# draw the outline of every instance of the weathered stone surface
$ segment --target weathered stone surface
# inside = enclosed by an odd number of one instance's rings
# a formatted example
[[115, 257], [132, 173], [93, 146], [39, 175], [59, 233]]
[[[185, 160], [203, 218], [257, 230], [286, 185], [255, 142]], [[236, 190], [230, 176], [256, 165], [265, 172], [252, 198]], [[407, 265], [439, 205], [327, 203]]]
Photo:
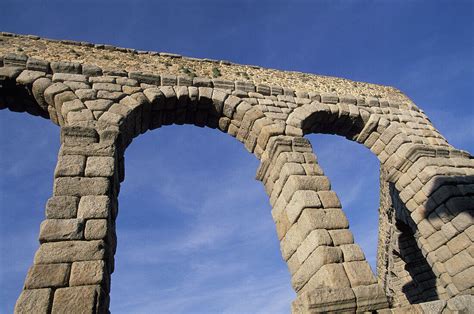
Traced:
[[85, 167], [86, 157], [81, 155], [64, 155], [58, 157], [58, 162], [55, 171], [55, 177], [72, 176], [79, 176], [83, 174]]
[[289, 203], [286, 208], [286, 213], [290, 222], [290, 223], [294, 223], [299, 217], [304, 208], [317, 208], [321, 207], [321, 202], [316, 191], [306, 190], [299, 190], [294, 193]]
[[[474, 225], [474, 210], [470, 210], [472, 211], [465, 211], [458, 214], [452, 221], [453, 226], [460, 232], [464, 231], [466, 229], [472, 225]], [[474, 205], [473, 204], [471, 208], [474, 207]]]
[[79, 286], [88, 285], [101, 284], [104, 279], [106, 273], [105, 266], [105, 262], [102, 260], [98, 260], [94, 261], [73, 262], [71, 272], [71, 277], [69, 282], [70, 286]]
[[23, 68], [19, 67], [0, 67], [0, 80], [11, 79], [15, 79], [23, 70]]
[[50, 67], [49, 62], [46, 61], [33, 58], [29, 57], [26, 66], [26, 68], [29, 70], [39, 71], [47, 73], [50, 72]]
[[329, 233], [333, 242], [335, 246], [337, 246], [345, 244], [350, 244], [354, 243], [354, 240], [353, 235], [351, 231], [347, 229], [337, 229], [335, 230], [329, 230]]
[[45, 89], [44, 94], [44, 98], [46, 102], [47, 103], [52, 106], [54, 105], [54, 96], [62, 92], [70, 90], [69, 89], [69, 87], [62, 83], [58, 82], [50, 85]]
[[46, 216], [48, 219], [61, 218], [72, 218], [76, 217], [77, 210], [78, 208], [79, 198], [72, 196], [54, 196], [49, 199], [46, 206]]
[[[99, 136], [96, 130], [92, 128], [79, 126], [63, 126], [61, 129], [61, 140], [65, 146], [81, 146], [89, 144], [95, 143], [99, 140]], [[91, 149], [92, 148], [87, 146], [82, 148], [83, 152], [85, 147]], [[89, 155], [85, 152], [79, 155]]]
[[113, 157], [88, 157], [86, 166], [85, 171], [85, 175], [91, 177], [109, 177], [113, 176], [115, 168], [115, 161]]
[[71, 124], [77, 123], [79, 122], [90, 121], [94, 120], [94, 117], [93, 112], [87, 109], [83, 109], [79, 111], [72, 111], [67, 114], [67, 122]]
[[32, 290], [23, 290], [21, 294], [16, 303], [14, 311], [15, 314], [29, 314], [33, 313], [44, 314], [48, 314], [50, 310], [50, 306], [52, 299], [52, 289], [34, 289]]
[[[81, 100], [77, 99], [75, 99], [71, 101], [64, 102], [62, 108], [61, 107], [61, 112], [63, 117], [67, 117], [69, 112], [74, 111], [80, 111], [86, 108]], [[72, 121], [68, 119], [68, 123]]]
[[321, 201], [324, 208], [340, 208], [341, 206], [339, 199], [334, 191], [321, 191], [317, 193]]
[[347, 219], [341, 209], [331, 209], [327, 210], [312, 208], [306, 208], [303, 212], [298, 220], [298, 224], [300, 225], [302, 235], [305, 236], [312, 230], [317, 229], [339, 229], [348, 228], [348, 223]]
[[299, 295], [292, 305], [292, 313], [298, 314], [311, 313], [340, 312], [352, 312], [356, 310], [356, 299], [353, 290], [349, 288], [341, 288], [337, 289], [327, 288], [320, 288], [311, 290]]
[[98, 100], [93, 100], [85, 101], [84, 103], [87, 108], [91, 110], [99, 110], [104, 111], [108, 110], [113, 103], [113, 101], [108, 99], [96, 99]]
[[442, 313], [442, 311], [445, 307], [447, 303], [445, 300], [439, 300], [435, 301], [421, 303], [419, 304], [424, 313], [428, 314], [429, 313], [433, 313], [435, 314]]
[[105, 245], [103, 241], [99, 240], [92, 241], [67, 241], [43, 243], [35, 254], [35, 264], [62, 263], [68, 263], [76, 261], [95, 260], [103, 259], [105, 252]]
[[26, 85], [30, 85], [31, 84], [36, 80], [46, 75], [46, 73], [38, 71], [24, 70], [16, 79], [17, 83]]
[[91, 220], [87, 220], [84, 233], [87, 240], [96, 240], [103, 239], [105, 238], [107, 234], [108, 228], [107, 220], [105, 219], [89, 219]]
[[309, 255], [317, 248], [320, 246], [329, 246], [333, 243], [329, 234], [327, 230], [323, 229], [318, 229], [311, 231], [309, 235], [308, 235], [297, 249], [297, 253], [299, 261], [304, 262]]
[[461, 313], [472, 313], [472, 312], [474, 308], [474, 296], [470, 295], [459, 295], [447, 301], [447, 304], [446, 309], [453, 311], [461, 311]]
[[281, 193], [287, 201], [290, 201], [294, 193], [298, 190], [311, 190], [315, 191], [328, 190], [330, 189], [330, 184], [328, 179], [324, 176], [311, 176], [291, 175], [286, 182]]
[[44, 265], [34, 265], [29, 269], [25, 284], [25, 289], [34, 289], [50, 287], [62, 287], [68, 285], [70, 269], [71, 268], [70, 264], [48, 264]]
[[108, 194], [110, 189], [110, 181], [106, 178], [102, 178], [96, 177], [92, 178], [74, 177], [60, 177], [55, 180], [54, 189], [54, 196], [68, 195], [75, 196], [98, 195]]
[[78, 240], [82, 238], [84, 229], [84, 221], [81, 219], [46, 219], [41, 223], [39, 240], [42, 242], [46, 242], [68, 240]]
[[343, 262], [344, 269], [350, 282], [352, 287], [363, 286], [378, 283], [367, 261], [361, 261]]
[[473, 265], [474, 265], [474, 259], [466, 250], [460, 252], [444, 263], [445, 267], [447, 271], [450, 276], [455, 276], [455, 275]]
[[109, 83], [94, 83], [92, 87], [94, 89], [99, 90], [103, 90], [113, 92], [121, 92], [122, 90], [122, 89], [121, 85], [117, 84]]
[[298, 224], [294, 224], [294, 225], [290, 227], [280, 244], [281, 248], [282, 255], [285, 261], [289, 259], [290, 257], [296, 250], [299, 245], [303, 240], [298, 227]]
[[61, 61], [62, 62], [51, 62], [50, 66], [53, 72], [54, 73], [58, 72], [63, 73], [68, 73], [77, 74], [81, 73], [82, 66], [78, 63]]
[[52, 78], [53, 82], [58, 82], [70, 81], [79, 82], [88, 83], [88, 80], [86, 76], [84, 75], [79, 74], [63, 73], [54, 73]]
[[301, 289], [315, 273], [316, 273], [325, 265], [333, 263], [337, 263], [342, 262], [342, 251], [338, 248], [326, 246], [318, 246], [308, 258], [304, 261], [299, 269], [292, 278], [292, 282], [293, 288], [297, 291], [301, 290]]
[[343, 288], [350, 287], [350, 282], [346, 274], [342, 265], [338, 263], [330, 264], [323, 265], [304, 287], [305, 291], [310, 291], [314, 289], [321, 288]]
[[110, 197], [101, 195], [96, 196], [89, 195], [81, 197], [79, 204], [79, 207], [77, 215], [80, 218], [109, 218], [110, 207], [111, 205], [110, 201]]
[[71, 287], [65, 288], [61, 288], [56, 290], [54, 296], [54, 301], [51, 314], [76, 313], [93, 313], [98, 312], [98, 302], [100, 291], [100, 286], [96, 286], [92, 285], [92, 286]]
[[82, 73], [87, 76], [97, 76], [102, 75], [102, 69], [96, 65], [84, 64], [82, 66]]
[[370, 285], [363, 285], [352, 288], [356, 297], [357, 307], [357, 312], [367, 312], [385, 308], [389, 307], [388, 306], [388, 301], [384, 289], [380, 285], [376, 284]]
[[90, 89], [78, 89], [74, 91], [78, 98], [82, 101], [93, 100], [96, 98], [97, 92], [96, 90]]
[[345, 244], [340, 246], [341, 249], [343, 253], [344, 260], [345, 262], [358, 261], [363, 261], [365, 260], [365, 256], [362, 250], [359, 245], [355, 244]]
[[51, 79], [42, 77], [34, 81], [34, 82], [32, 86], [32, 93], [39, 106], [45, 111], [47, 111], [48, 104], [45, 99], [44, 94], [45, 91], [52, 83]]
[[452, 280], [454, 284], [459, 291], [463, 291], [467, 289], [472, 288], [474, 284], [473, 282], [474, 274], [474, 266], [472, 266], [462, 271], [457, 274], [453, 276]]

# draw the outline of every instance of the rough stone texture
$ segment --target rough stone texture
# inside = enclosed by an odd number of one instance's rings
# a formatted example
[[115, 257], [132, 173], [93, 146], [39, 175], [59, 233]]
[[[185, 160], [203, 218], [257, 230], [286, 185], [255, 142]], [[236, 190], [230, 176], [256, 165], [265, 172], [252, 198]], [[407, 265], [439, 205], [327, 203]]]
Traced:
[[111, 177], [114, 173], [114, 159], [111, 157], [87, 157], [87, 163], [85, 171], [85, 176], [96, 177]]
[[376, 279], [368, 263], [364, 260], [365, 261], [361, 261], [345, 262], [343, 263], [345, 271], [348, 277], [352, 287], [364, 286], [376, 283]]
[[103, 241], [63, 241], [61, 242], [51, 242], [42, 244], [35, 255], [35, 263], [37, 264], [60, 263], [89, 260], [94, 260], [103, 259], [105, 252], [105, 246]]
[[17, 301], [14, 311], [15, 314], [28, 314], [33, 313], [44, 314], [48, 314], [50, 310], [51, 306], [52, 296], [52, 289], [34, 289], [32, 290], [23, 290]]
[[387, 298], [383, 289], [380, 285], [376, 284], [369, 285], [363, 285], [355, 287], [353, 289], [356, 298], [357, 308], [357, 312], [362, 312], [386, 308], [388, 304]]
[[349, 288], [338, 289], [324, 288], [321, 288], [310, 291], [312, 292], [306, 292], [299, 296], [292, 304], [292, 313], [310, 313], [333, 312], [355, 311], [356, 307], [356, 299], [353, 290]]
[[33, 289], [51, 287], [60, 287], [67, 286], [69, 278], [70, 268], [70, 264], [48, 264], [44, 265], [34, 265], [29, 269], [25, 284], [26, 289]]
[[82, 196], [79, 203], [79, 207], [77, 216], [80, 218], [106, 218], [109, 216], [110, 208], [110, 199], [108, 196], [100, 195], [95, 196], [95, 195]]
[[76, 196], [97, 195], [108, 194], [110, 187], [110, 182], [106, 178], [102, 178], [66, 177], [60, 177], [55, 180], [54, 193], [55, 196], [69, 195]]
[[100, 286], [82, 286], [78, 287], [61, 288], [56, 290], [54, 296], [54, 300], [51, 314], [76, 313], [100, 313], [98, 306], [98, 296], [100, 292]]
[[50, 198], [47, 203], [46, 208], [46, 216], [48, 219], [61, 218], [71, 218], [75, 217], [77, 212], [79, 200], [77, 197], [69, 196], [56, 196]]
[[106, 270], [104, 261], [98, 260], [99, 261], [94, 261], [74, 262], [72, 265], [70, 282], [69, 282], [71, 286], [76, 286], [89, 285], [100, 284], [103, 280]]
[[107, 220], [105, 219], [92, 219], [87, 221], [85, 228], [84, 235], [85, 235], [85, 239], [90, 240], [97, 240], [105, 238], [107, 234]]
[[39, 238], [40, 242], [60, 241], [65, 240], [77, 240], [81, 239], [83, 235], [84, 221], [81, 219], [47, 219], [42, 222], [40, 228], [40, 234]]
[[[46, 220], [41, 224], [40, 237], [41, 244], [17, 305], [18, 311], [63, 313], [74, 312], [107, 313], [110, 275], [113, 271], [116, 242], [115, 223], [120, 183], [124, 178], [124, 153], [135, 137], [149, 130], [172, 124], [191, 124], [216, 128], [234, 137], [261, 161], [256, 176], [263, 183], [273, 208], [272, 213], [283, 257], [288, 264], [297, 295], [292, 308], [294, 313], [313, 313], [321, 311], [378, 311], [382, 313], [416, 313], [428, 309], [435, 311], [461, 311], [472, 306], [474, 255], [474, 159], [469, 153], [452, 147], [432, 125], [427, 116], [407, 97], [395, 88], [329, 77], [273, 70], [213, 60], [201, 60], [174, 55], [68, 41], [55, 41], [0, 32], [0, 108], [43, 116], [61, 127], [61, 148], [55, 173], [53, 196], [46, 205]], [[302, 135], [312, 133], [336, 134], [364, 145], [376, 155], [381, 164], [378, 251], [376, 280], [359, 246], [355, 243], [339, 199], [319, 165], [310, 143]], [[214, 79], [209, 78], [219, 70], [221, 77]], [[34, 287], [51, 287], [59, 289], [30, 289]], [[71, 266], [71, 277], [66, 281]]]

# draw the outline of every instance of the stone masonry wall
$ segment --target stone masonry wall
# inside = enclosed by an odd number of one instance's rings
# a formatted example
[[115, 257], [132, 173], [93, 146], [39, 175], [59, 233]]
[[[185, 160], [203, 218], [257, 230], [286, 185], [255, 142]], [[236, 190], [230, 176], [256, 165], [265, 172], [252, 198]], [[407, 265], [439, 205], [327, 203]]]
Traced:
[[[263, 183], [269, 198], [283, 259], [287, 262], [297, 296], [291, 307], [294, 313], [311, 313], [333, 311], [357, 311], [442, 313], [473, 308], [474, 248], [474, 160], [470, 154], [453, 148], [432, 125], [426, 115], [405, 96], [394, 88], [340, 79], [277, 71], [208, 60], [197, 60], [170, 54], [143, 52], [104, 45], [47, 40], [36, 37], [2, 33], [0, 45], [0, 107], [48, 118], [61, 128], [61, 147], [58, 157], [52, 196], [46, 205], [46, 218], [40, 227], [40, 245], [15, 309], [15, 313], [107, 313], [116, 242], [115, 221], [118, 212], [117, 198], [124, 175], [123, 153], [134, 138], [147, 131], [169, 124], [189, 124], [217, 129], [234, 137], [261, 161], [256, 178]], [[368, 147], [381, 162], [381, 195], [378, 264], [378, 277], [373, 274], [360, 247], [355, 243], [339, 199], [319, 165], [310, 143], [303, 135], [311, 133], [338, 134]], [[192, 64], [196, 77], [182, 70]], [[210, 71], [216, 78], [204, 77]], [[246, 70], [247, 76], [235, 73]]]

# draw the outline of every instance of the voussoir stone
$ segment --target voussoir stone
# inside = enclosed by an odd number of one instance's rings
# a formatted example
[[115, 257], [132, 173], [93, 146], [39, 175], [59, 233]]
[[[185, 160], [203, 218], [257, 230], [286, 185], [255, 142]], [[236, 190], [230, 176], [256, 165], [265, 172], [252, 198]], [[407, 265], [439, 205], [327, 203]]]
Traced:
[[12, 80], [19, 76], [23, 69], [22, 67], [6, 66], [2, 67], [0, 67], [0, 81], [3, 80], [7, 79]]
[[36, 80], [46, 75], [46, 73], [38, 71], [26, 70], [25, 70], [16, 78], [17, 83], [26, 85], [30, 85], [31, 84]]
[[52, 83], [54, 84], [48, 86], [44, 92], [44, 98], [46, 102], [47, 103], [52, 106], [54, 105], [54, 96], [62, 92], [70, 90], [68, 86], [60, 82], [56, 82], [58, 83]]
[[295, 274], [292, 279], [292, 284], [295, 290], [298, 291], [302, 288], [319, 269], [325, 265], [328, 264], [341, 262], [343, 259], [342, 252], [339, 248], [326, 246], [319, 246], [310, 255]]
[[100, 110], [104, 111], [108, 110], [113, 103], [113, 101], [108, 99], [98, 99], [96, 100], [84, 101], [86, 107], [91, 110]]
[[43, 77], [40, 78], [36, 80], [35, 80], [32, 86], [32, 93], [39, 106], [46, 112], [48, 108], [48, 104], [45, 99], [44, 94], [45, 91], [52, 83], [51, 79]]
[[82, 101], [93, 100], [96, 98], [97, 92], [96, 90], [90, 89], [86, 88], [88, 89], [77, 89], [74, 91], [78, 98]]
[[357, 261], [345, 262], [343, 263], [344, 269], [351, 283], [351, 286], [354, 287], [364, 285], [368, 285], [376, 283], [377, 281], [367, 261], [363, 260], [364, 261]]

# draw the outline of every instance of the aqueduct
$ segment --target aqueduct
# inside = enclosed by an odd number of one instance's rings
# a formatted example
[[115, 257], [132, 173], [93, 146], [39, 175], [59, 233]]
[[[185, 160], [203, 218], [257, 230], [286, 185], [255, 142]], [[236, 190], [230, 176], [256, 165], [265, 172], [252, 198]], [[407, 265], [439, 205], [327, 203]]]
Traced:
[[[474, 217], [474, 160], [470, 154], [452, 147], [432, 125], [426, 115], [407, 97], [395, 88], [341, 79], [234, 64], [226, 61], [188, 58], [172, 54], [151, 52], [80, 42], [42, 39], [36, 36], [0, 33], [0, 108], [48, 118], [61, 128], [61, 146], [54, 175], [53, 195], [46, 203], [46, 218], [41, 224], [39, 238], [40, 244], [15, 307], [15, 313], [107, 313], [116, 242], [115, 225], [119, 188], [124, 176], [124, 152], [133, 139], [146, 131], [172, 124], [190, 124], [217, 129], [234, 137], [261, 161], [256, 176], [263, 184], [269, 197], [282, 255], [288, 266], [297, 297], [292, 304], [293, 313], [376, 311], [382, 313], [440, 313], [472, 310], [474, 306]], [[337, 134], [368, 147], [379, 158], [381, 180], [377, 276], [372, 271], [360, 247], [356, 244], [338, 198], [318, 163], [310, 143], [303, 135], [311, 133]]]

